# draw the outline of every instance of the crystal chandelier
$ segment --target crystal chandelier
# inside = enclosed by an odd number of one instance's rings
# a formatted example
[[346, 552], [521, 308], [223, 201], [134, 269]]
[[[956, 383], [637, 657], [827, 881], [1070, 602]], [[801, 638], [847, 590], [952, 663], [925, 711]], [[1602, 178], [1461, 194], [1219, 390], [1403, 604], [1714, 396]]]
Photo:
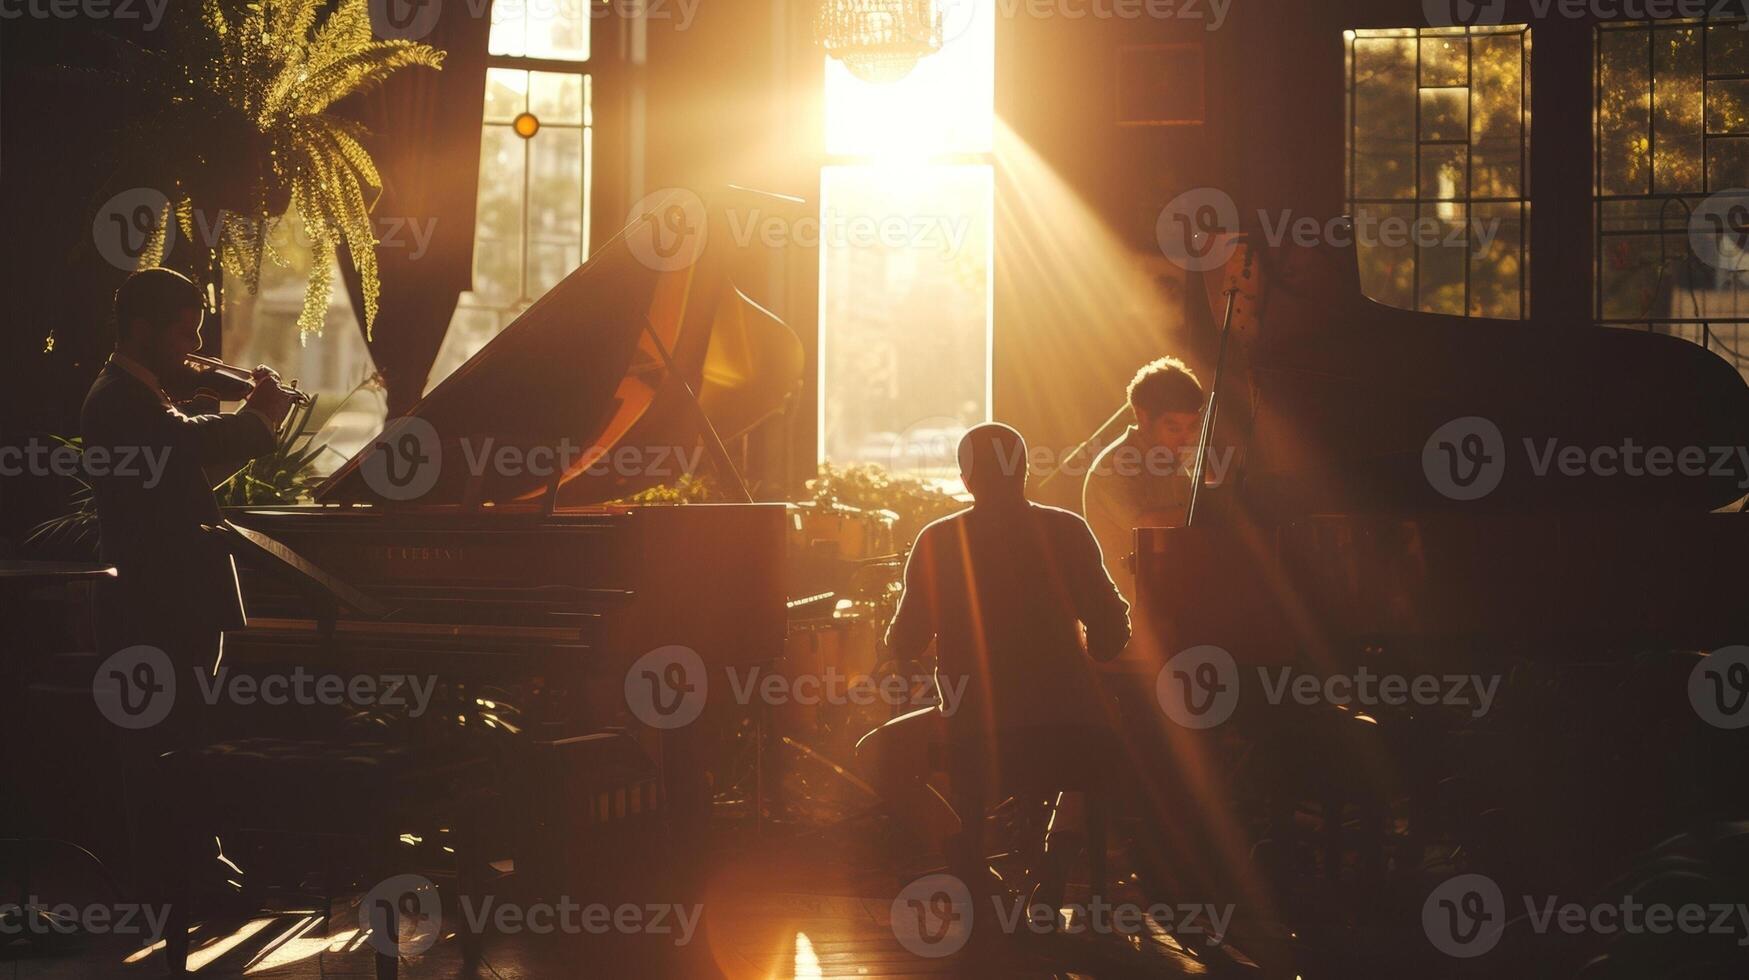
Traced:
[[822, 0], [816, 16], [816, 35], [828, 55], [843, 62], [854, 77], [871, 82], [892, 82], [907, 76], [919, 60], [940, 50], [943, 43], [942, 15], [937, 0]]

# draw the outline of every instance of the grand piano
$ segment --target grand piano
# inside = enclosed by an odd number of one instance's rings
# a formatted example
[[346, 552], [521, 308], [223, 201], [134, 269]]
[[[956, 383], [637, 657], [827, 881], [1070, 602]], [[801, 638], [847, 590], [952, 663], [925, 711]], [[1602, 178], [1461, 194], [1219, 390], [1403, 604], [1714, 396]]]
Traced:
[[1749, 639], [1749, 606], [1739, 600], [1749, 585], [1749, 519], [1738, 513], [1749, 485], [1749, 388], [1732, 365], [1697, 344], [1669, 335], [1564, 322], [1467, 319], [1386, 308], [1363, 295], [1353, 246], [1269, 247], [1236, 235], [1228, 265], [1205, 278], [1207, 300], [1218, 323], [1234, 298], [1226, 359], [1218, 379], [1213, 446], [1236, 453], [1224, 485], [1203, 487], [1192, 526], [1137, 530], [1138, 616], [1156, 659], [1197, 644], [1220, 644], [1242, 663], [1351, 664], [1366, 649], [1437, 644], [1504, 656], [1534, 650], [1538, 659], [1582, 658], [1647, 649], [1705, 649]]
[[[1138, 774], [1170, 822], [1172, 881], [1236, 897], [1240, 946], [1291, 947], [1291, 962], [1341, 975], [1480, 975], [1508, 964], [1512, 975], [1583, 976], [1675, 976], [1679, 964], [1740, 962], [1740, 951], [1640, 936], [1559, 941], [1534, 933], [1515, 907], [1506, 907], [1501, 948], [1468, 974], [1426, 940], [1414, 913], [1443, 882], [1480, 874], [1507, 894], [1680, 903], [1739, 886], [1740, 827], [1717, 823], [1749, 812], [1739, 767], [1749, 745], [1702, 704], [1707, 670], [1741, 696], [1740, 671], [1709, 667], [1706, 653], [1749, 641], [1749, 466], [1749, 386], [1723, 358], [1682, 338], [1571, 321], [1493, 322], [1383, 308], [1363, 295], [1353, 247], [1263, 245], [1237, 234], [1230, 262], [1204, 279], [1215, 323], [1231, 315], [1206, 444], [1235, 454], [1224, 481], [1200, 487], [1188, 526], [1136, 528], [1136, 657], [1148, 683], [1126, 712]], [[1440, 698], [1362, 702], [1354, 692], [1309, 701], [1267, 696], [1268, 677], [1356, 678], [1435, 677]], [[1209, 706], [1220, 691], [1232, 697], [1206, 730], [1166, 705], [1174, 675]], [[1453, 677], [1497, 686], [1491, 700], [1447, 699]], [[1675, 466], [1691, 446], [1705, 465]]]
[[[628, 712], [623, 680], [632, 661], [649, 650], [676, 645], [694, 649], [708, 669], [779, 657], [786, 630], [785, 505], [752, 503], [723, 445], [783, 409], [800, 386], [803, 353], [791, 330], [731, 285], [731, 238], [693, 227], [703, 245], [686, 263], [657, 259], [646, 236], [671, 219], [720, 222], [720, 214], [658, 201], [337, 471], [308, 504], [229, 513], [250, 624], [226, 637], [225, 662], [247, 669], [298, 666], [326, 671], [436, 675], [442, 708], [452, 717], [550, 743], [629, 728], [655, 757], [698, 754], [643, 728]], [[718, 501], [680, 506], [623, 502], [650, 487], [678, 482], [683, 475]], [[696, 788], [698, 772], [678, 774]]]

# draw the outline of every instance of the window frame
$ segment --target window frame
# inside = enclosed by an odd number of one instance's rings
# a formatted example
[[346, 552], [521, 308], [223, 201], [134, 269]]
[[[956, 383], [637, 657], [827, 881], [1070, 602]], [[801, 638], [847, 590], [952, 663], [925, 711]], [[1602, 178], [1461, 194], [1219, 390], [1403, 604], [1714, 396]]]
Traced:
[[[992, 102], [990, 108], [991, 133], [989, 145], [978, 149], [940, 148], [914, 159], [913, 166], [934, 171], [980, 168], [988, 174], [990, 191], [985, 278], [983, 393], [982, 415], [985, 422], [994, 418], [995, 384], [995, 309], [997, 188], [1000, 177], [996, 162], [995, 144], [999, 125], [993, 93], [996, 73], [992, 56], [991, 75]], [[827, 390], [832, 342], [828, 335], [831, 283], [827, 273], [832, 247], [823, 234], [813, 272], [817, 282], [815, 462], [843, 465], [865, 462], [856, 458], [833, 459], [828, 451], [828, 411], [831, 403]], [[821, 119], [821, 144], [816, 177], [820, 189], [817, 216], [824, 223], [830, 201], [826, 190], [828, 170], [880, 168], [886, 159], [878, 152], [849, 152], [828, 150], [832, 101], [822, 75]], [[828, 73], [833, 69], [828, 55], [821, 61]]]
[[[1739, 328], [1749, 324], [1749, 311], [1740, 316], [1680, 316], [1675, 311], [1661, 316], [1606, 317], [1605, 298], [1605, 265], [1611, 240], [1655, 236], [1688, 236], [1688, 221], [1694, 210], [1688, 202], [1703, 200], [1726, 187], [1714, 187], [1710, 150], [1714, 140], [1749, 140], [1749, 126], [1736, 133], [1711, 133], [1708, 95], [1715, 81], [1749, 81], [1749, 72], [1714, 74], [1709, 63], [1711, 26], [1745, 24], [1744, 17], [1724, 18], [1707, 16], [1703, 18], [1605, 21], [1594, 25], [1592, 33], [1592, 220], [1592, 320], [1604, 326], [1634, 327], [1680, 335], [1698, 327], [1702, 347], [1714, 349], [1715, 323]], [[1604, 73], [1604, 33], [1631, 31], [1643, 31], [1646, 38], [1646, 155], [1648, 166], [1645, 193], [1605, 193], [1604, 136], [1601, 114]], [[1659, 73], [1657, 43], [1659, 31], [1699, 29], [1700, 83], [1700, 189], [1660, 192], [1657, 181], [1657, 96]], [[1612, 203], [1637, 201], [1649, 205], [1662, 202], [1654, 227], [1606, 230], [1606, 208]], [[1682, 207], [1685, 219], [1680, 229], [1665, 226], [1666, 213], [1672, 201]], [[1717, 346], [1740, 368], [1747, 359], [1720, 337]], [[1682, 263], [1692, 259], [1692, 248], [1685, 248]]]
[[[1461, 27], [1465, 41], [1465, 79], [1463, 85], [1428, 85], [1422, 52], [1423, 40], [1457, 37], [1456, 28], [1419, 27], [1351, 29], [1345, 33], [1345, 208], [1357, 220], [1361, 207], [1413, 207], [1416, 222], [1444, 204], [1463, 207], [1466, 235], [1463, 263], [1463, 312], [1454, 314], [1425, 309], [1422, 291], [1423, 249], [1415, 243], [1409, 307], [1398, 307], [1369, 296], [1374, 302], [1414, 312], [1493, 320], [1528, 321], [1531, 309], [1531, 154], [1532, 24]], [[1359, 169], [1357, 40], [1398, 38], [1414, 42], [1414, 130], [1412, 134], [1410, 196], [1392, 198], [1362, 197], [1356, 192]], [[1512, 197], [1475, 197], [1475, 37], [1490, 37], [1515, 36], [1521, 38], [1519, 118], [1519, 194]], [[1520, 210], [1518, 224], [1517, 317], [1472, 313], [1475, 255], [1473, 230], [1477, 205], [1517, 206]], [[1422, 188], [1422, 148], [1427, 146], [1464, 146], [1464, 192], [1450, 198], [1428, 197]], [[1423, 137], [1423, 92], [1460, 88], [1465, 91], [1465, 139], [1428, 140]]]

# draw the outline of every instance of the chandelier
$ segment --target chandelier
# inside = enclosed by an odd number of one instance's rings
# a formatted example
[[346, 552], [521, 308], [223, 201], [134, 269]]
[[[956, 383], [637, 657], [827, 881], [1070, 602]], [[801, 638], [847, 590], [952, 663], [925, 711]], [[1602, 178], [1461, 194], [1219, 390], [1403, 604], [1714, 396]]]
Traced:
[[943, 43], [942, 17], [937, 0], [821, 0], [815, 26], [818, 40], [828, 55], [841, 61], [856, 78], [875, 83], [897, 81], [910, 73], [920, 59], [939, 51]]

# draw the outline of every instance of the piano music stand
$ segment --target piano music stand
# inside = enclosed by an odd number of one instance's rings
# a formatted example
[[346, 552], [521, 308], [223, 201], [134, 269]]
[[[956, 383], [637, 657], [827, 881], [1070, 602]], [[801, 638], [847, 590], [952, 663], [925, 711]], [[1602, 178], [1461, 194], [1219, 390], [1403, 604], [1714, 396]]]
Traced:
[[748, 503], [754, 502], [739, 472], [730, 459], [726, 448], [693, 388], [676, 366], [671, 353], [649, 320], [646, 316], [643, 321], [644, 332], [651, 340], [662, 359], [669, 376], [678, 381], [688, 400], [699, 423], [702, 439], [720, 478], [734, 490], [739, 502]]

